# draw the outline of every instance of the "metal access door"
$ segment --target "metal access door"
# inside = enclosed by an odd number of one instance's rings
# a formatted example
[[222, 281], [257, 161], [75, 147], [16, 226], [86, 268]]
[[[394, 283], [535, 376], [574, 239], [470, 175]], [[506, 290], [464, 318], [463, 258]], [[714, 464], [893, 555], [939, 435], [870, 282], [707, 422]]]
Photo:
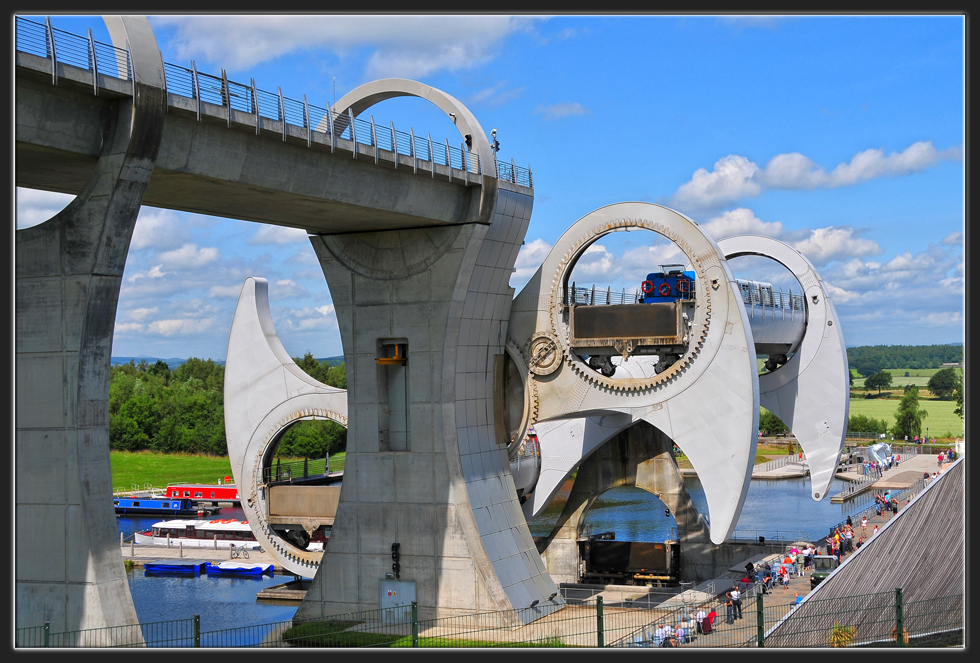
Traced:
[[384, 623], [411, 623], [411, 605], [416, 599], [416, 581], [388, 580], [380, 580], [380, 600], [379, 604], [382, 611], [382, 619]]

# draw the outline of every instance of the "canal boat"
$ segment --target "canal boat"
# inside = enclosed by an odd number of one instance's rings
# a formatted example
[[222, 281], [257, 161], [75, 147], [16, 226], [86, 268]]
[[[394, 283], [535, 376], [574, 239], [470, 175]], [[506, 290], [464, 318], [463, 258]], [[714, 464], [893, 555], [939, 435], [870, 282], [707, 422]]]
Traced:
[[114, 497], [113, 499], [115, 514], [132, 516], [149, 515], [180, 516], [189, 516], [187, 517], [209, 515], [221, 509], [213, 507], [196, 507], [190, 499], [177, 499], [153, 497], [137, 495]]
[[205, 567], [206, 562], [198, 560], [158, 560], [144, 563], [144, 575], [199, 575]]
[[180, 520], [165, 520], [153, 524], [150, 530], [134, 533], [135, 543], [177, 547], [228, 548], [233, 545], [237, 547], [245, 546], [256, 550], [259, 546], [247, 521], [239, 521], [235, 519], [182, 519]]
[[187, 483], [169, 484], [164, 491], [164, 496], [173, 499], [187, 498], [196, 504], [206, 502], [213, 504], [220, 502], [229, 502], [233, 504], [240, 504], [241, 502], [236, 485], [230, 482], [231, 477], [226, 477], [226, 482], [217, 484], [203, 484]]
[[219, 575], [238, 576], [257, 577], [265, 574], [270, 575], [274, 575], [274, 566], [270, 563], [241, 563], [233, 561], [217, 562], [207, 562], [204, 567], [207, 575]]

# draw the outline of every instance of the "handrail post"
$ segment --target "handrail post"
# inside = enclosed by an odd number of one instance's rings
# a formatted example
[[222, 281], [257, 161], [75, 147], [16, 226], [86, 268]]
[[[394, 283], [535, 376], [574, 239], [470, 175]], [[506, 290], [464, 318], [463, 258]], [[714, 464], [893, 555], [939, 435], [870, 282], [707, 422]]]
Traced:
[[256, 136], [260, 134], [260, 120], [259, 107], [257, 97], [257, 93], [254, 78], [250, 78], [250, 83], [252, 100], [252, 111], [254, 115]]
[[304, 119], [304, 123], [307, 130], [307, 147], [310, 147], [312, 142], [312, 129], [310, 119], [309, 108], [306, 95], [303, 93]]
[[201, 98], [199, 81], [195, 61], [191, 59], [192, 83], [192, 93], [197, 100], [196, 118], [199, 122], [201, 119]]
[[413, 128], [410, 126], [410, 147], [411, 155], [413, 158], [413, 172], [417, 174], [418, 168], [418, 161], [416, 143], [416, 139]]
[[93, 75], [93, 91], [95, 96], [98, 96], [98, 73], [97, 60], [93, 35], [91, 28], [87, 29], [89, 59]]
[[445, 153], [449, 176], [449, 182], [452, 182], [452, 171], [451, 156], [450, 149], [447, 136], [445, 140]]
[[417, 601], [411, 601], [411, 608], [412, 630], [412, 647], [419, 648], [419, 632], [418, 609]]
[[279, 117], [282, 124], [282, 139], [285, 143], [287, 133], [285, 112], [283, 96], [281, 90], [281, 86], [277, 86], [278, 102], [278, 107]]
[[229, 85], [225, 69], [221, 68], [221, 95], [222, 105], [226, 107], [227, 111], [227, 125], [230, 129], [231, 123], [231, 106]]
[[596, 595], [596, 616], [597, 638], [597, 647], [604, 647], [604, 630], [603, 607], [603, 597], [600, 595]]
[[516, 184], [516, 166], [512, 157], [511, 162], [511, 181]]
[[351, 138], [353, 150], [353, 158], [356, 159], [358, 150], [357, 147], [355, 122], [354, 117], [350, 108], [349, 107], [347, 111], [349, 123], [351, 130]]
[[333, 120], [333, 110], [327, 101], [327, 110], [328, 126], [328, 130], [331, 136], [331, 153], [334, 153], [336, 148], [336, 135], [335, 128]]
[[391, 141], [392, 152], [393, 154], [394, 167], [397, 171], [398, 160], [398, 156], [396, 136], [395, 130], [394, 126], [393, 121], [390, 121]]
[[374, 148], [375, 156], [375, 164], [379, 164], [379, 148], [377, 139], [376, 126], [375, 121], [372, 114], [370, 115], [371, 127], [371, 144]]
[[463, 170], [464, 178], [464, 184], [469, 185], [469, 161], [467, 152], [465, 149], [465, 144], [461, 144], [461, 169]]
[[47, 55], [49, 56], [51, 63], [51, 67], [52, 85], [57, 85], [57, 68], [56, 51], [52, 25], [51, 24], [49, 16], [45, 16], [45, 26]]
[[436, 177], [435, 176], [435, 161], [431, 136], [431, 133], [427, 132], [428, 146], [428, 155], [430, 159], [431, 166], [431, 170], [432, 178]]

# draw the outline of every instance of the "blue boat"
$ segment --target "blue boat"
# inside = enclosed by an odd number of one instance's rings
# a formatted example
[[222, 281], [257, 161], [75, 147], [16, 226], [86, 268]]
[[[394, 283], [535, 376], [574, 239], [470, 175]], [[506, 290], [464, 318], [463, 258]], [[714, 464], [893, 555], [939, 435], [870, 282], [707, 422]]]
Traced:
[[158, 498], [133, 496], [113, 498], [113, 501], [116, 515], [159, 515], [182, 516], [197, 516], [203, 509], [195, 506], [190, 499]]
[[199, 575], [207, 563], [200, 560], [188, 560], [184, 561], [176, 560], [159, 560], [151, 562], [144, 563], [144, 575]]
[[274, 566], [270, 563], [241, 563], [228, 561], [216, 563], [208, 562], [205, 565], [205, 572], [209, 575], [224, 575], [256, 577], [265, 574], [274, 575]]

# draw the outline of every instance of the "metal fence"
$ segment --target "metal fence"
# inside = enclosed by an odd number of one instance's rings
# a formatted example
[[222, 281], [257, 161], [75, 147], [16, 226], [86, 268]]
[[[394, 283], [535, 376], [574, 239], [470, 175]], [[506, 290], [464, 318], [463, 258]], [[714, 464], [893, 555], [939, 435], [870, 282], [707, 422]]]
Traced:
[[[450, 145], [448, 138], [441, 142], [432, 140], [431, 135], [416, 136], [411, 127], [408, 133], [396, 130], [392, 121], [386, 125], [363, 119], [309, 103], [304, 95], [302, 101], [285, 97], [279, 87], [276, 93], [256, 89], [254, 78], [247, 84], [229, 80], [223, 69], [220, 76], [197, 71], [193, 59], [190, 68], [164, 62], [164, 84], [167, 92], [196, 100], [199, 116], [204, 102], [255, 116], [282, 122], [284, 138], [287, 124], [306, 129], [309, 142], [314, 134], [331, 135], [332, 141], [338, 138], [388, 151], [431, 164], [446, 166], [467, 173], [482, 174], [484, 165], [477, 154], [464, 144]], [[48, 17], [43, 24], [18, 15], [16, 19], [16, 50], [50, 59], [52, 66], [52, 79], [57, 80], [57, 63], [74, 66], [93, 73], [93, 86], [97, 89], [99, 75], [126, 80], [133, 79], [130, 52], [94, 40], [90, 29], [87, 38], [53, 28]], [[531, 169], [495, 159], [493, 165], [497, 178], [531, 188], [533, 184]]]
[[[640, 647], [665, 646], [657, 627], [667, 627], [673, 646], [684, 648], [795, 647], [895, 647], [963, 644], [964, 602], [962, 594], [911, 602], [903, 600], [903, 590], [820, 600], [815, 598], [797, 604], [749, 589], [743, 597], [742, 619], [735, 619], [717, 596], [697, 601], [671, 600], [652, 608], [632, 608], [620, 603], [606, 606], [601, 594], [578, 602], [562, 602], [512, 611], [488, 612], [429, 619], [420, 618], [417, 604], [377, 610], [339, 614], [312, 621], [292, 621], [201, 632], [199, 618], [52, 634], [47, 626], [16, 629], [16, 647], [293, 647], [352, 648], [413, 647], [425, 648], [554, 647]], [[695, 618], [699, 610], [717, 613], [709, 629], [699, 628]]]

